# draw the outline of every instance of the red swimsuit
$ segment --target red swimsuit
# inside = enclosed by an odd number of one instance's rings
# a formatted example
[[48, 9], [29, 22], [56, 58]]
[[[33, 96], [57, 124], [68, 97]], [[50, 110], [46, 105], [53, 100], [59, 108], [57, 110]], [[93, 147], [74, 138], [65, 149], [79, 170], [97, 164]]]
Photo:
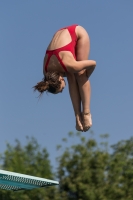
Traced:
[[45, 66], [45, 70], [47, 73], [47, 69], [50, 58], [52, 55], [55, 55], [59, 61], [65, 71], [67, 72], [67, 70], [64, 64], [59, 56], [59, 52], [62, 51], [70, 51], [73, 55], [76, 60], [75, 52], [75, 48], [77, 40], [77, 37], [75, 31], [76, 26], [79, 26], [77, 25], [71, 25], [73, 26], [69, 26], [61, 29], [60, 30], [64, 29], [68, 29], [69, 32], [71, 36], [72, 40], [70, 43], [60, 48], [53, 50], [46, 50], [46, 53], [48, 56]]

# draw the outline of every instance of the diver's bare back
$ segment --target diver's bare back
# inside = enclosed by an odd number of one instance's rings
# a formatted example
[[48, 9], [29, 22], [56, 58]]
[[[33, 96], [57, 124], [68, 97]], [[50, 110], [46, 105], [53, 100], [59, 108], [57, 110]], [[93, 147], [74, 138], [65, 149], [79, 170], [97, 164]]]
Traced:
[[[71, 42], [72, 40], [72, 39], [68, 30], [67, 29], [63, 29], [58, 31], [54, 34], [54, 35], [48, 47], [47, 46], [47, 50], [51, 51], [57, 49], [61, 48], [65, 46]], [[58, 71], [62, 73], [64, 73], [64, 69], [63, 69], [61, 64], [58, 59], [55, 55], [52, 55], [50, 58], [48, 65], [48, 71]], [[70, 54], [72, 53], [68, 51], [64, 51], [64, 50], [59, 52], [59, 56], [64, 62], [65, 64], [65, 59], [66, 61], [69, 56], [69, 59], [74, 59], [72, 54]], [[43, 71], [45, 75], [45, 67], [48, 57], [48, 56], [46, 53], [44, 58]]]

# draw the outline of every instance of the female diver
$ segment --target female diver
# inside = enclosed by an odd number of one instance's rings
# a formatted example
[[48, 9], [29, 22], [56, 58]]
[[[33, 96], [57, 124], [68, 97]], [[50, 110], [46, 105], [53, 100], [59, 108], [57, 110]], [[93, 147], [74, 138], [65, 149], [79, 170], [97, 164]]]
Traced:
[[41, 94], [45, 91], [55, 94], [62, 92], [65, 87], [65, 81], [63, 77], [67, 77], [70, 95], [75, 115], [76, 121], [76, 128], [78, 131], [82, 131], [86, 132], [92, 126], [92, 122], [90, 110], [90, 99], [91, 91], [90, 82], [88, 79], [94, 70], [96, 65], [96, 61], [92, 60], [88, 60], [89, 55], [90, 51], [90, 41], [89, 36], [87, 32], [83, 27], [76, 24], [77, 25], [72, 25], [61, 29], [56, 32], [53, 37], [48, 47], [47, 48], [46, 53], [44, 57], [43, 68], [44, 77], [42, 81], [38, 83], [34, 86], [34, 90], [38, 90]]

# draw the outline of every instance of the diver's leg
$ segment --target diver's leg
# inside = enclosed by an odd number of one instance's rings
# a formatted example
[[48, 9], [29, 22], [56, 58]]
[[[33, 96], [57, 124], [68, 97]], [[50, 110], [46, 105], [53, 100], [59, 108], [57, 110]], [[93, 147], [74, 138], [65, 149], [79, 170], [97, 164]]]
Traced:
[[67, 75], [68, 84], [69, 88], [69, 92], [71, 99], [75, 115], [76, 121], [76, 130], [81, 131], [83, 131], [83, 127], [81, 121], [81, 99], [78, 86], [76, 79], [74, 74], [69, 73], [65, 74]]
[[[81, 98], [83, 113], [82, 112], [83, 127], [84, 131], [87, 131], [92, 125], [92, 123], [90, 111], [90, 104], [91, 90], [90, 81], [88, 79], [89, 76], [88, 71], [84, 70], [76, 74], [76, 79], [78, 83], [79, 89], [80, 94]], [[76, 49], [76, 55], [77, 61], [84, 60], [88, 60], [89, 55], [90, 51], [90, 42], [89, 37], [86, 31], [81, 27], [79, 27], [80, 36], [77, 42]], [[92, 73], [91, 71], [90, 74]]]

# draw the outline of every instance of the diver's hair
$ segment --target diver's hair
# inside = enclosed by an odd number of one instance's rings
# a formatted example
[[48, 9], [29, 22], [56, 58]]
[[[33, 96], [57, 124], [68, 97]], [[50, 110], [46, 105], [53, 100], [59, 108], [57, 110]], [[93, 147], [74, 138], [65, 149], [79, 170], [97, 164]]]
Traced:
[[35, 92], [37, 89], [40, 93], [40, 95], [45, 91], [47, 91], [51, 93], [55, 94], [56, 92], [60, 87], [61, 81], [59, 81], [60, 74], [57, 72], [50, 71], [46, 73], [45, 76], [42, 81], [37, 83], [38, 84], [33, 87]]

